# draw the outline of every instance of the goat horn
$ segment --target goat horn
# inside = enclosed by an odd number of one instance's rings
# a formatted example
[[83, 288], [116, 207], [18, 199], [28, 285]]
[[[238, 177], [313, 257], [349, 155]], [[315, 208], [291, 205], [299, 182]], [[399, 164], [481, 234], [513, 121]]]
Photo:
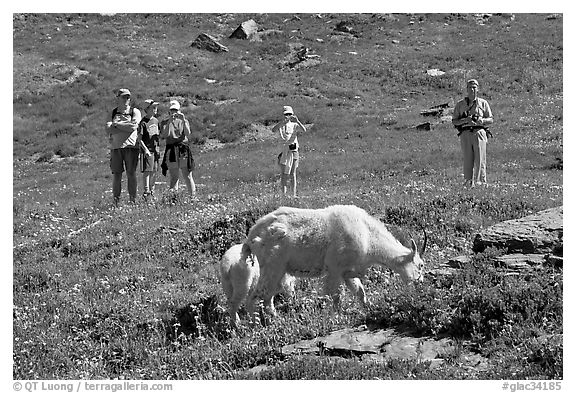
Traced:
[[423, 255], [425, 251], [427, 243], [427, 235], [425, 229], [423, 229], [424, 235], [424, 243], [420, 254]]

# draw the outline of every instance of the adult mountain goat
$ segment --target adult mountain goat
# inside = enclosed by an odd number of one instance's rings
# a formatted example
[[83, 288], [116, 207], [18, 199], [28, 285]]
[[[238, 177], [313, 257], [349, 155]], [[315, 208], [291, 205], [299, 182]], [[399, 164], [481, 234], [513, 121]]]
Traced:
[[[306, 209], [282, 207], [260, 218], [249, 231], [243, 252], [255, 254], [260, 264], [260, 276], [257, 287], [252, 296], [262, 298], [265, 306], [271, 314], [275, 314], [272, 298], [279, 291], [282, 278], [286, 273], [298, 277], [317, 277], [325, 274], [325, 292], [333, 298], [335, 308], [339, 307], [339, 288], [343, 281], [364, 307], [367, 302], [364, 288], [360, 280], [370, 266], [376, 264], [386, 266], [401, 276], [404, 281], [421, 280], [423, 276], [423, 262], [417, 249], [415, 242], [411, 239], [411, 249], [405, 247], [389, 232], [385, 225], [362, 209], [352, 205], [338, 205], [320, 209]], [[425, 237], [422, 253], [427, 245]], [[252, 298], [247, 304], [253, 304]]]

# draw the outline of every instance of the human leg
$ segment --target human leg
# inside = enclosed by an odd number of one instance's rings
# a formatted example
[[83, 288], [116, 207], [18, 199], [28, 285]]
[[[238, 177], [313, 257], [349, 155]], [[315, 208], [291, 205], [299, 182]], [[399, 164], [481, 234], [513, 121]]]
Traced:
[[123, 152], [126, 169], [127, 185], [129, 196], [131, 202], [135, 202], [137, 193], [137, 178], [136, 171], [138, 167], [139, 155], [139, 150], [134, 148], [125, 148]]
[[112, 149], [110, 156], [110, 166], [113, 177], [112, 184], [112, 191], [114, 203], [117, 204], [119, 201], [121, 193], [122, 174], [124, 170], [123, 158], [122, 157], [121, 149]]
[[473, 168], [472, 185], [485, 183], [486, 179], [486, 135], [484, 130], [479, 130], [472, 133], [471, 144], [473, 152]]
[[285, 165], [280, 164], [281, 177], [280, 180], [281, 192], [284, 196], [285, 195], [287, 191], [287, 187], [288, 177], [289, 175], [285, 173]]
[[172, 190], [177, 191], [179, 187], [179, 173], [180, 171], [178, 162], [167, 162], [169, 174], [170, 176], [170, 183], [169, 188]]
[[188, 191], [190, 195], [195, 195], [196, 191], [196, 188], [194, 180], [192, 174], [192, 172], [188, 170], [187, 164], [187, 160], [184, 158], [180, 160], [180, 167], [182, 175], [183, 175], [184, 181], [187, 187]]
[[468, 131], [463, 131], [460, 136], [460, 140], [463, 159], [463, 171], [464, 177], [466, 184], [471, 185], [472, 181], [474, 157], [471, 140], [471, 133]]
[[486, 154], [487, 138], [486, 134], [484, 130], [478, 130], [478, 161], [479, 159], [478, 167], [478, 171], [476, 179], [477, 182], [484, 184], [486, 183]]
[[148, 195], [150, 192], [150, 184], [151, 172], [150, 172], [147, 171], [142, 173], [142, 177], [143, 185], [144, 191], [143, 189], [144, 196]]
[[113, 177], [112, 190], [113, 195], [114, 203], [118, 203], [118, 202], [120, 198], [121, 192], [122, 172], [118, 173], [113, 173]]

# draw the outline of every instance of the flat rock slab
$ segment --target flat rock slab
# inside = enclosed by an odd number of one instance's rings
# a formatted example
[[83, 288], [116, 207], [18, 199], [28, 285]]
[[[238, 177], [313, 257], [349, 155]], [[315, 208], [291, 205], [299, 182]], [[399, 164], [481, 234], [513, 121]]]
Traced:
[[[453, 353], [453, 343], [451, 339], [447, 338], [436, 339], [431, 337], [414, 337], [393, 329], [383, 329], [369, 330], [365, 325], [357, 328], [347, 328], [332, 332], [327, 336], [303, 341], [293, 344], [287, 345], [282, 348], [282, 354], [287, 356], [310, 355], [323, 355], [348, 357], [357, 356], [363, 360], [380, 361], [387, 361], [393, 359], [417, 359], [421, 361], [429, 361], [433, 364], [440, 364], [448, 354]], [[469, 354], [465, 359], [470, 359], [470, 366], [481, 368], [487, 366], [487, 361], [477, 355]]]
[[542, 211], [535, 214], [518, 219], [506, 221], [497, 224], [476, 235], [473, 246], [473, 252], [482, 252], [488, 247], [494, 247], [502, 249], [506, 249], [508, 254], [516, 253], [531, 254], [558, 254], [558, 250], [562, 250], [563, 226], [563, 206]]

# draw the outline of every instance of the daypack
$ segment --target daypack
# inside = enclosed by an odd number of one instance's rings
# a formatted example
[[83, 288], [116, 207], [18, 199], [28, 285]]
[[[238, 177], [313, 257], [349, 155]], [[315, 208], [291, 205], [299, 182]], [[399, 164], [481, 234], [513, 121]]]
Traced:
[[[139, 136], [142, 135], [144, 125], [143, 124], [141, 120], [140, 123], [138, 125], [137, 131]], [[113, 109], [111, 119], [113, 120], [115, 116], [118, 112], [118, 108], [117, 107]], [[130, 110], [129, 114], [131, 118], [132, 119], [134, 115], [134, 106], [130, 106]]]

